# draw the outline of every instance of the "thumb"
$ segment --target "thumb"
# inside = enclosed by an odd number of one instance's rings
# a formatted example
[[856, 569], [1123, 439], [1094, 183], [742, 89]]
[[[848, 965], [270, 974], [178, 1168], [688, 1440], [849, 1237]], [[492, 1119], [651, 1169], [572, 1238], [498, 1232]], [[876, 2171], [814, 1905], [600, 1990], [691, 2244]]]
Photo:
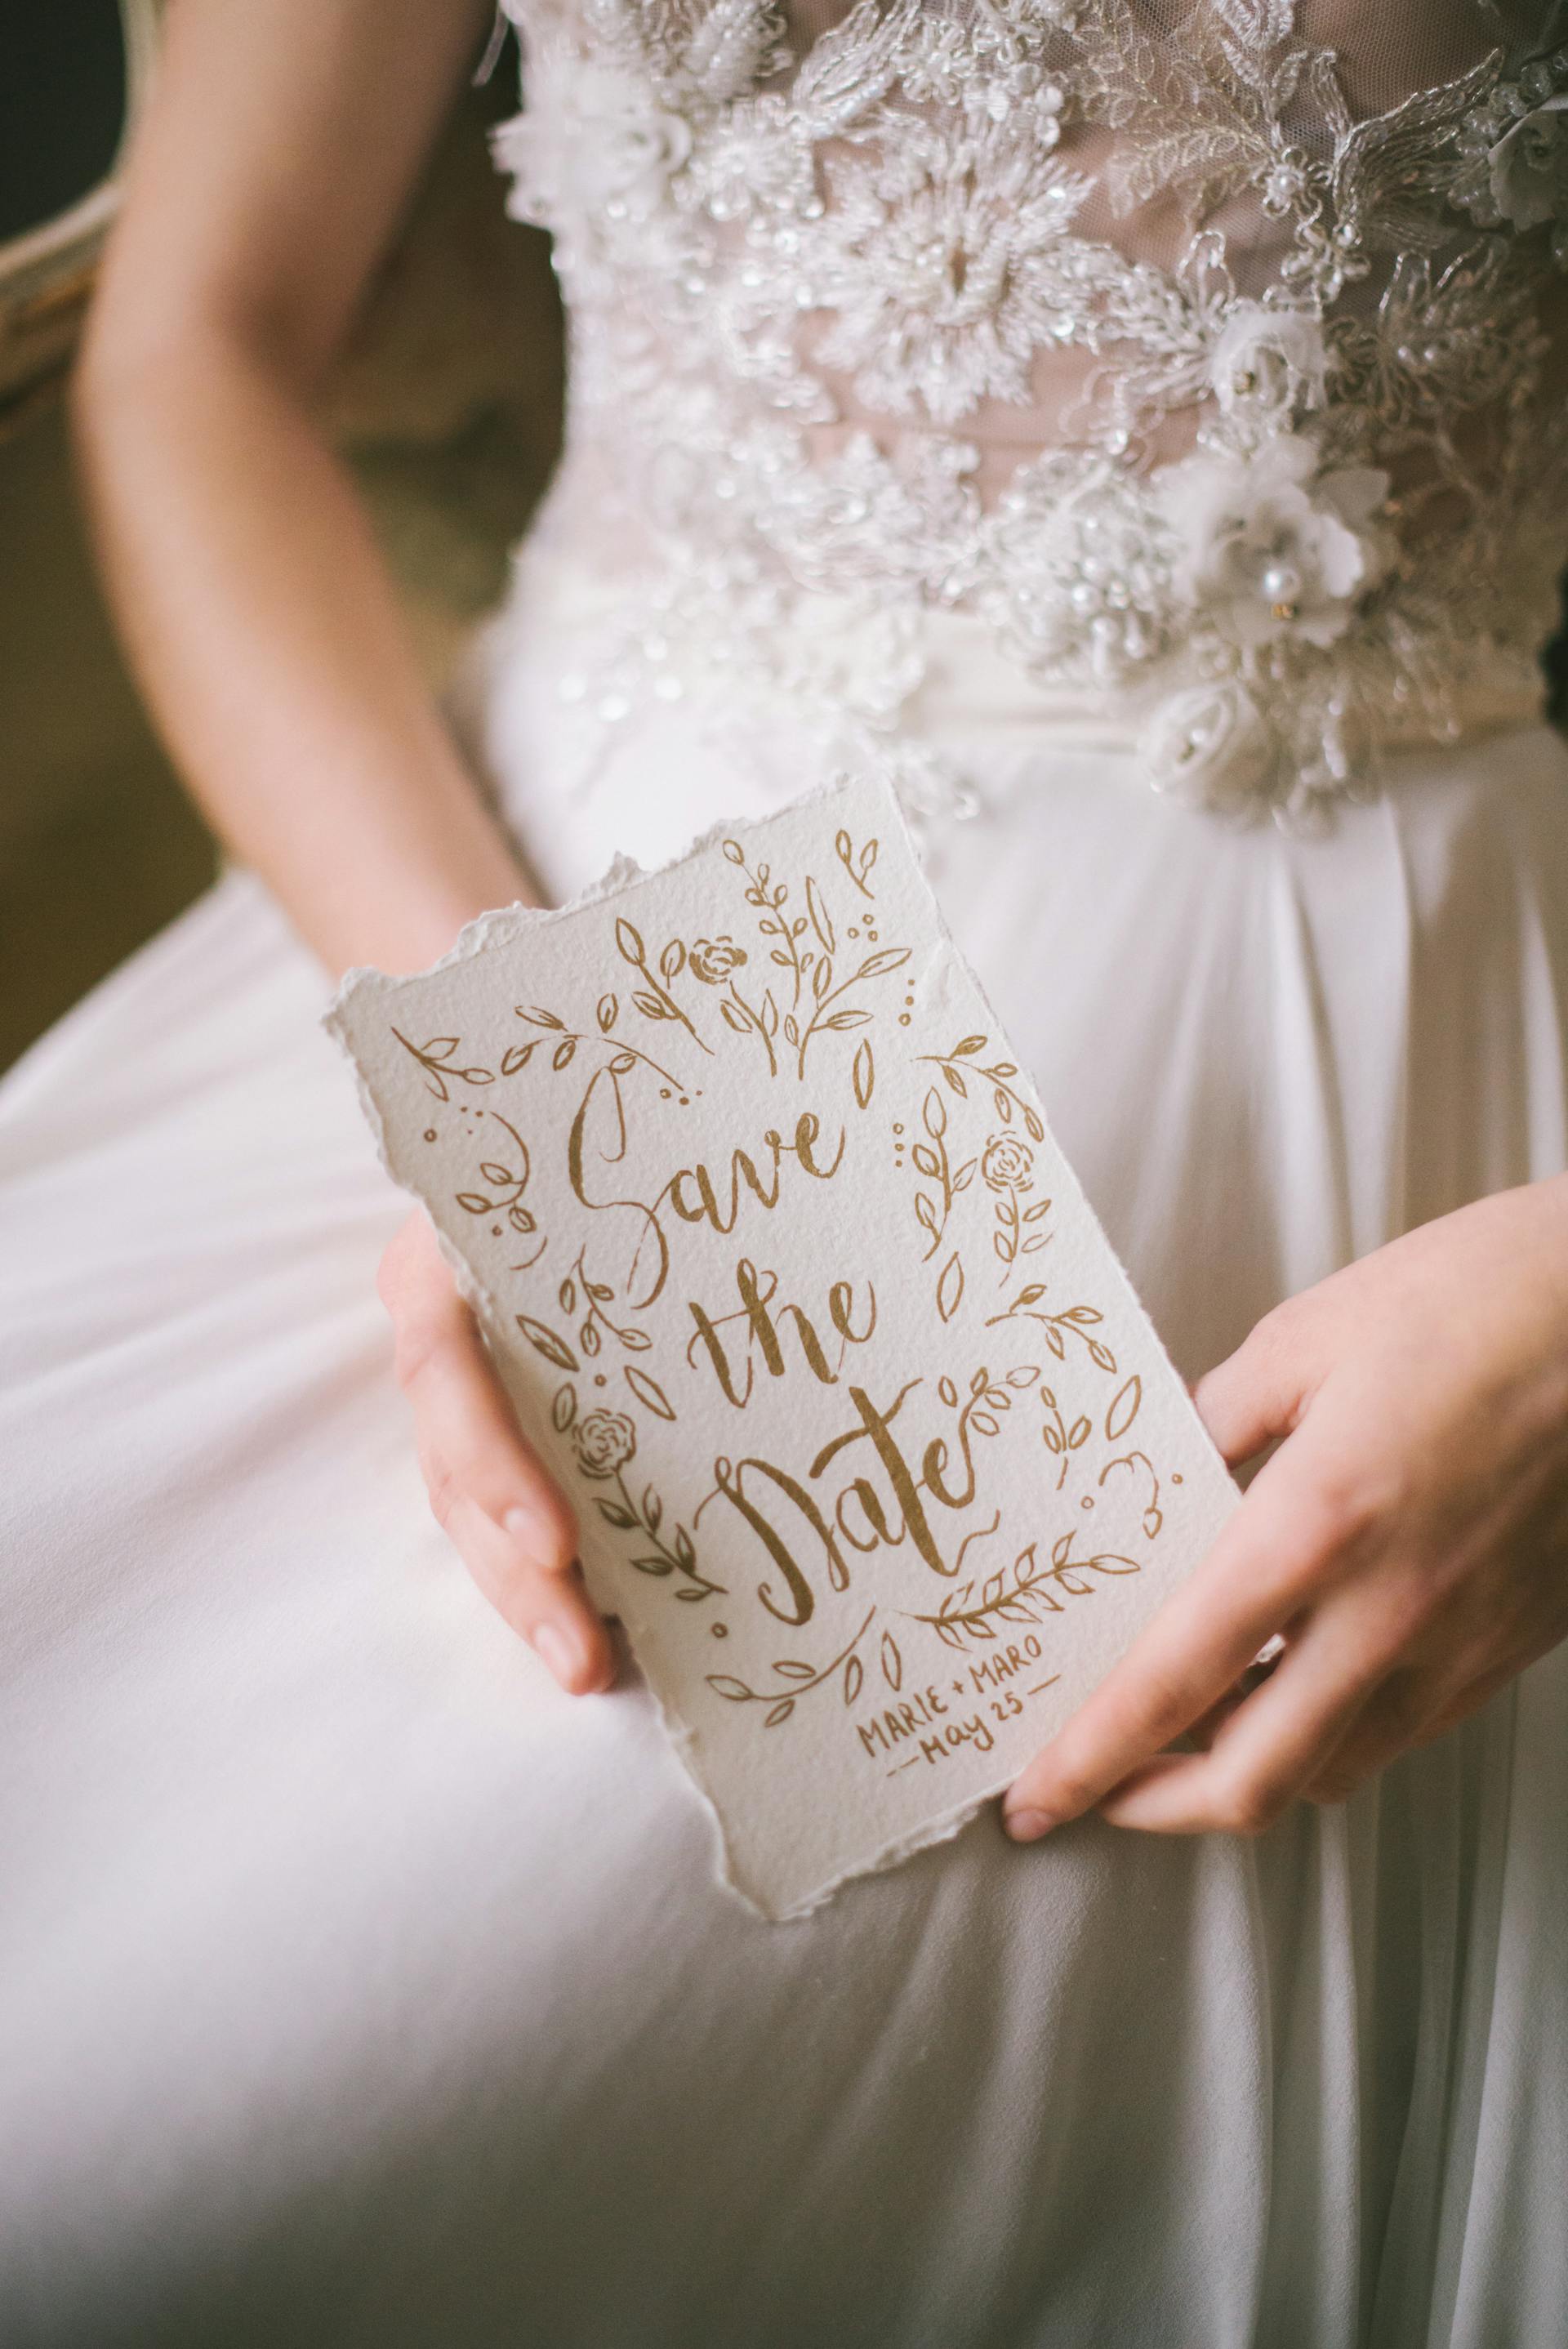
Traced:
[[1275, 1309], [1259, 1322], [1240, 1347], [1202, 1378], [1193, 1391], [1193, 1402], [1218, 1450], [1233, 1468], [1251, 1459], [1273, 1441], [1295, 1430], [1317, 1378], [1303, 1337], [1300, 1319], [1288, 1305]]

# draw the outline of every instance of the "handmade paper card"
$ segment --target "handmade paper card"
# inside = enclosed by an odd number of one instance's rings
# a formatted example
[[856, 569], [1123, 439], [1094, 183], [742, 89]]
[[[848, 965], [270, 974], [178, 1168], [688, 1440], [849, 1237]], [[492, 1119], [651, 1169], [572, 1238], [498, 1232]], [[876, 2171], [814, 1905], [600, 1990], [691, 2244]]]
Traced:
[[392, 1174], [425, 1203], [477, 1309], [525, 1427], [579, 1512], [583, 1567], [597, 1603], [620, 1617], [687, 1767], [717, 1815], [730, 1883], [769, 1917], [800, 1913], [841, 1882], [944, 1836], [1008, 1780], [1098, 1681], [1222, 1526], [1237, 1495], [1047, 1126], [1034, 1090], [947, 934], [890, 792], [856, 781], [750, 827], [720, 832], [660, 874], [624, 871], [573, 908], [490, 916], [426, 975], [352, 974], [329, 1019], [356, 1062]]

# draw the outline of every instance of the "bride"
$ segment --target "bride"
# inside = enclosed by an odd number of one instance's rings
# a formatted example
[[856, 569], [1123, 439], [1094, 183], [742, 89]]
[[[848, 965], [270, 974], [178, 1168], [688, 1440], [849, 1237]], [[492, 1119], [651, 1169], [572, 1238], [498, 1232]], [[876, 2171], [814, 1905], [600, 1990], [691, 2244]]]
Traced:
[[[0, 1090], [5, 1989], [0, 2033], [0, 2331], [8, 2341], [751, 2344], [1549, 2349], [1568, 2307], [1565, 1806], [1568, 1786], [1568, 755], [1542, 721], [1539, 665], [1568, 534], [1568, 22], [1534, 0], [518, 0], [528, 103], [497, 141], [519, 214], [549, 226], [572, 320], [567, 451], [452, 727], [428, 702], [361, 512], [312, 422], [312, 399], [484, 24], [476, 0], [180, 0], [77, 382], [77, 436], [103, 562], [131, 657], [173, 751], [236, 862], [220, 887], [48, 1035]], [[592, 881], [618, 849], [656, 863], [707, 826], [867, 766], [897, 781], [948, 914], [1226, 1455], [1266, 1463], [1218, 1549], [1011, 1795], [995, 1817], [792, 1927], [761, 1927], [714, 1885], [708, 1837], [637, 1685], [614, 1657], [573, 1572], [571, 1518], [521, 1442], [424, 1221], [401, 1222], [319, 1018], [333, 970], [423, 967], [485, 907]], [[418, 1450], [392, 1386], [377, 1265]]]

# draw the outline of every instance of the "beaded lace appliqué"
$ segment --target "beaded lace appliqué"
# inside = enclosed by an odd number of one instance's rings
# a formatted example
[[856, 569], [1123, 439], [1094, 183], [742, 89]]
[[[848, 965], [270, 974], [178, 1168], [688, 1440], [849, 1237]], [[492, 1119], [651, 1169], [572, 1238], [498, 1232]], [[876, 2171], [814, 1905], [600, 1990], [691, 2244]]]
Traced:
[[[1500, 43], [1469, 74], [1371, 119], [1353, 119], [1330, 54], [1296, 39], [1290, 0], [1206, 0], [1157, 43], [1130, 0], [862, 0], [796, 65], [772, 0], [514, 0], [527, 32], [529, 109], [497, 136], [519, 213], [551, 228], [573, 324], [569, 450], [543, 533], [584, 551], [635, 548], [616, 616], [571, 689], [611, 725], [646, 698], [725, 689], [781, 705], [841, 752], [880, 741], [908, 771], [923, 764], [917, 730], [898, 723], [922, 682], [923, 615], [943, 608], [975, 613], [1043, 686], [1109, 696], [1136, 719], [1152, 781], [1206, 807], [1298, 816], [1363, 782], [1381, 741], [1449, 739], [1463, 726], [1467, 679], [1510, 680], [1522, 698], [1553, 615], [1568, 430], [1545, 392], [1544, 294], [1568, 259], [1568, 46], [1511, 57]], [[985, 402], [1035, 409], [1039, 355], [1074, 361], [1055, 438], [983, 496], [980, 446], [961, 429]], [[1169, 266], [1123, 253], [1109, 228], [1172, 197], [1188, 222]]]

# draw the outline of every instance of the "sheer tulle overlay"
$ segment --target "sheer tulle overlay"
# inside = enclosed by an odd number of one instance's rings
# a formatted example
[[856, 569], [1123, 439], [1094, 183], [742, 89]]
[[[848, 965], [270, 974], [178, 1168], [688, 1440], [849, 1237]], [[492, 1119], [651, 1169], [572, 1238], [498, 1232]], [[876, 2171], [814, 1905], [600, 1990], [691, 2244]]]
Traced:
[[[10, 1591], [0, 1722], [5, 1990], [0, 2021], [0, 2330], [8, 2341], [801, 2344], [1557, 2349], [1568, 2292], [1561, 2188], [1568, 2165], [1567, 1658], [1550, 1658], [1476, 1721], [1336, 1813], [1295, 1812], [1259, 1843], [1145, 1841], [1089, 1822], [1016, 1854], [990, 1820], [793, 1928], [761, 1928], [714, 1888], [708, 1836], [638, 1690], [573, 1704], [488, 1613], [424, 1513], [372, 1273], [399, 1216], [317, 1016], [325, 987], [260, 891], [234, 876], [46, 1038], [0, 1092], [0, 1525]], [[849, 758], [890, 761], [917, 817], [940, 895], [1179, 1362], [1195, 1373], [1280, 1296], [1467, 1197], [1563, 1166], [1568, 1129], [1568, 753], [1535, 719], [1530, 658], [1547, 626], [1561, 385], [1552, 371], [1563, 66], [1542, 12], [1250, 7], [870, 5], [783, 26], [750, 0], [530, 7], [532, 123], [502, 141], [556, 241], [575, 322], [570, 449], [551, 505], [474, 664], [465, 720], [539, 869], [559, 892], [809, 785]]]

